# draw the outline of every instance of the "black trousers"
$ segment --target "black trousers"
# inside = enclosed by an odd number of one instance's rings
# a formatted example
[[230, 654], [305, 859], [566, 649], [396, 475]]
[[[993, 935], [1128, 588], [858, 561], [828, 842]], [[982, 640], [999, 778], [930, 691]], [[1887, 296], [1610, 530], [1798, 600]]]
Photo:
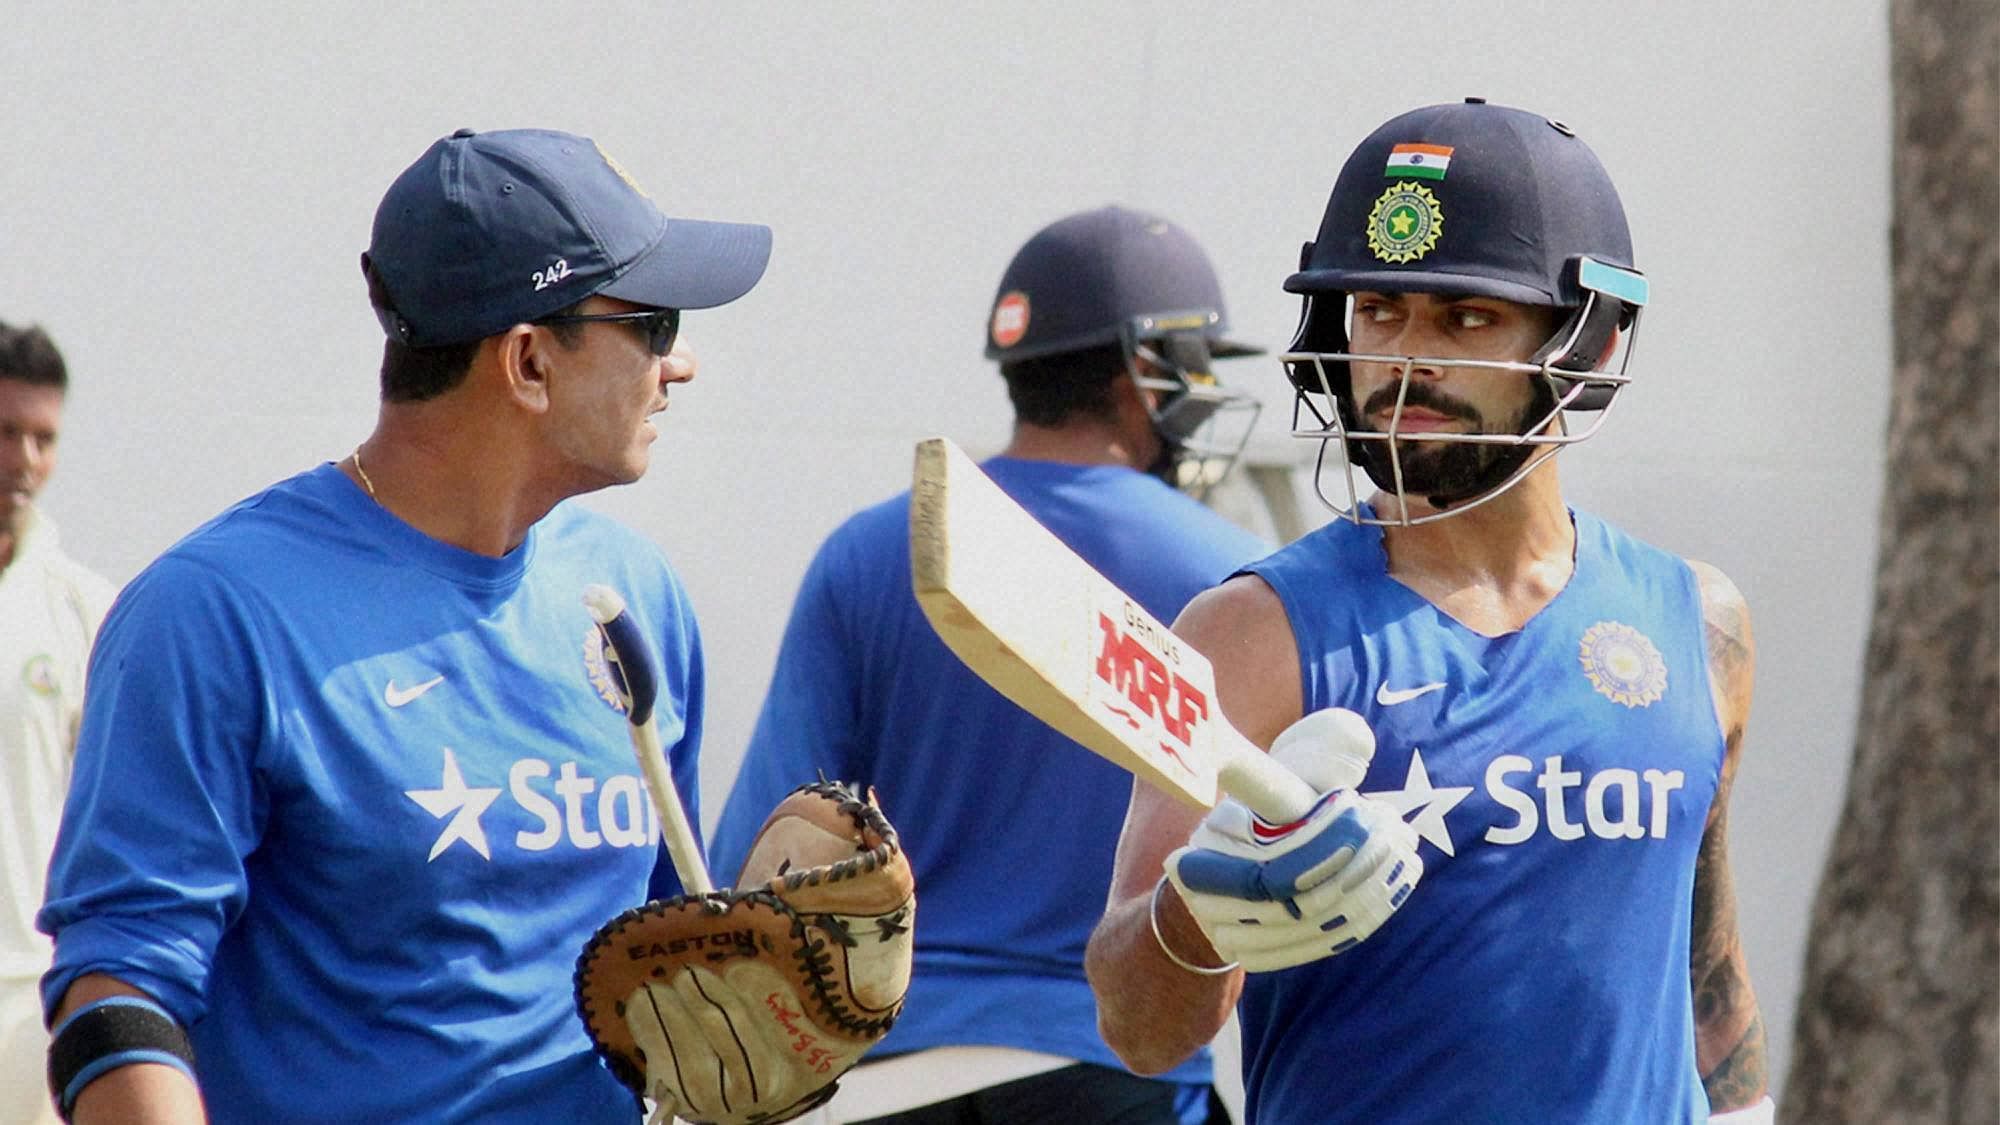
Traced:
[[[871, 1119], [856, 1125], [1051, 1125], [1180, 1125], [1173, 1105], [1181, 1085], [1135, 1075], [1117, 1069], [1079, 1063], [1023, 1078], [901, 1113]], [[1207, 1125], [1230, 1125], [1230, 1118], [1217, 1093], [1209, 1089]]]

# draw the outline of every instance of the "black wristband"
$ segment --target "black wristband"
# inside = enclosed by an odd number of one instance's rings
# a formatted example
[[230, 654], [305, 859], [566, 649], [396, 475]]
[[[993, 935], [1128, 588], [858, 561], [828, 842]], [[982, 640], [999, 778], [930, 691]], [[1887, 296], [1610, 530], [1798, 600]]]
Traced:
[[193, 1079], [194, 1052], [185, 1032], [160, 1004], [143, 997], [120, 995], [96, 1000], [76, 1010], [55, 1029], [49, 1053], [48, 1076], [50, 1090], [62, 1119], [69, 1122], [77, 1096], [97, 1077], [119, 1067], [141, 1063], [157, 1063], [175, 1067]]

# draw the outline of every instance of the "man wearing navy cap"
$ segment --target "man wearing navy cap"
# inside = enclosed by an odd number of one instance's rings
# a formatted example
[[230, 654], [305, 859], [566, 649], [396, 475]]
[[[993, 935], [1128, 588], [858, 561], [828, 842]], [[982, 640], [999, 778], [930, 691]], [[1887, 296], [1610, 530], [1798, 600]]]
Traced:
[[285, 480], [223, 512], [167, 552], [133, 581], [100, 634], [69, 801], [39, 923], [57, 942], [43, 994], [56, 1034], [49, 1071], [57, 1103], [78, 1122], [231, 1121], [631, 1122], [635, 1100], [598, 1061], [570, 1002], [576, 951], [604, 920], [649, 898], [678, 894], [581, 590], [594, 582], [617, 588], [663, 659], [657, 722], [682, 794], [695, 795], [704, 664], [686, 593], [658, 549], [634, 532], [563, 500], [643, 475], [669, 389], [694, 377], [696, 361], [677, 335], [683, 311], [732, 302], [759, 281], [771, 247], [768, 228], [667, 217], [592, 140], [551, 131], [460, 132], [435, 144], [389, 187], [361, 265], [386, 334], [377, 427], [349, 456]]
[[[1089, 966], [1107, 1039], [1138, 1072], [1165, 1070], [1209, 1039], [1234, 1007], [1242, 1024], [1247, 1112], [1254, 1123], [1587, 1122], [1602, 1125], [1769, 1121], [1763, 1032], [1738, 932], [1726, 850], [1726, 806], [1749, 708], [1754, 647], [1742, 594], [1717, 569], [1651, 547], [1563, 500], [1555, 454], [1590, 435], [1630, 381], [1623, 361], [1647, 297], [1617, 193], [1594, 153], [1563, 122], [1474, 100], [1403, 113], [1369, 135], [1340, 171], [1320, 228], [1285, 287], [1305, 300], [1287, 370], [1297, 396], [1294, 433], [1320, 447], [1319, 493], [1340, 518], [1196, 598], [1174, 629], [1215, 661], [1217, 698], [1236, 725], [1327, 795], [1297, 824], [1267, 825], [1230, 800], [1205, 817], [1146, 789], [1135, 789], [1109, 905], [1091, 940]], [[1355, 712], [1346, 770], [1309, 769], [1295, 722], [1329, 707]], [[1381, 824], [1355, 796], [1401, 814]]]
[[[1008, 702], [966, 669], [936, 636], [911, 593], [907, 492], [852, 516], [821, 545], [797, 596], [762, 713], [716, 829], [713, 854], [724, 871], [742, 862], [774, 801], [815, 770], [873, 785], [897, 823], [925, 902], [916, 915], [914, 966], [906, 1005], [889, 1035], [845, 1078], [828, 1110], [834, 1121], [906, 1125], [1040, 1125], [1053, 1121], [1146, 1125], [1217, 1120], [1207, 1051], [1154, 1080], [1127, 1074], [1099, 1035], [1081, 954], [1105, 895], [1130, 777]], [[1021, 245], [1004, 272], [985, 317], [985, 356], [997, 362], [1015, 412], [1011, 442], [983, 468], [1045, 525], [1162, 619], [1268, 547], [1168, 483], [1197, 489], [1218, 478], [1243, 445], [1256, 403], [1218, 383], [1210, 359], [1259, 353], [1231, 337], [1219, 284], [1205, 252], [1185, 230], [1159, 215], [1107, 206], [1057, 219]]]

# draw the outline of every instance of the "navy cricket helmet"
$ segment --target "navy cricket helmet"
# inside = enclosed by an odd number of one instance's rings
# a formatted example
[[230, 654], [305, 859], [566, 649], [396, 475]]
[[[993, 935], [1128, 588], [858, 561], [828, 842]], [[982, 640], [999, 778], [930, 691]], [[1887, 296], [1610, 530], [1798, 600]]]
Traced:
[[1219, 282], [1207, 254], [1188, 232], [1162, 217], [1118, 206], [1108, 206], [1059, 219], [1034, 234], [1013, 256], [997, 288], [988, 318], [985, 357], [1005, 363], [1113, 344], [1130, 335], [1139, 318], [1153, 318], [1197, 331], [1217, 358], [1261, 354], [1263, 350], [1227, 339], [1228, 320]]
[[[1649, 287], [1634, 263], [1629, 228], [1616, 189], [1595, 154], [1569, 127], [1554, 119], [1474, 98], [1405, 112], [1377, 128], [1356, 148], [1340, 171], [1317, 233], [1283, 287], [1305, 298], [1300, 324], [1285, 365], [1302, 407], [1320, 419], [1318, 431], [1295, 427], [1297, 437], [1343, 438], [1350, 462], [1364, 468], [1379, 487], [1400, 492], [1399, 442], [1465, 441], [1464, 435], [1400, 433], [1363, 430], [1350, 393], [1348, 297], [1356, 291], [1469, 295], [1566, 310], [1548, 341], [1524, 362], [1495, 365], [1533, 377], [1540, 404], [1520, 441], [1486, 457], [1486, 470], [1469, 486], [1428, 498], [1437, 506], [1465, 505], [1497, 495], [1538, 462], [1537, 447], [1573, 443], [1596, 431], [1572, 434], [1561, 417], [1565, 411], [1605, 411], [1629, 377], [1605, 368], [1622, 334], [1626, 353]], [[1322, 414], [1311, 397], [1332, 401], [1332, 410]], [[1416, 356], [1403, 359], [1406, 381]]]
[[1121, 349], [1129, 376], [1154, 395], [1149, 411], [1164, 451], [1153, 471], [1178, 487], [1198, 493], [1225, 476], [1246, 442], [1260, 405], [1253, 396], [1224, 390], [1212, 370], [1211, 360], [1263, 354], [1263, 349], [1231, 339], [1220, 284], [1206, 252], [1185, 229], [1159, 216], [1115, 205], [1066, 216], [1039, 230], [1015, 253], [998, 285], [987, 316], [985, 356], [1006, 365], [1114, 345]]

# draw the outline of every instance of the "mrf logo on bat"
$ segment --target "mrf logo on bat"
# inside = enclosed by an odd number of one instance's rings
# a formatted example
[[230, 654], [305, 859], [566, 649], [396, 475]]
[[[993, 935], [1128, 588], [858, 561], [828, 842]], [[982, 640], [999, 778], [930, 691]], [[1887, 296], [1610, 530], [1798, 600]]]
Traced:
[[1095, 612], [1099, 633], [1099, 646], [1087, 697], [1091, 706], [1121, 720], [1139, 737], [1151, 743], [1191, 775], [1201, 772], [1190, 762], [1196, 752], [1196, 740], [1210, 716], [1208, 692], [1183, 676], [1183, 643], [1122, 594], [1107, 590], [1097, 601]]

